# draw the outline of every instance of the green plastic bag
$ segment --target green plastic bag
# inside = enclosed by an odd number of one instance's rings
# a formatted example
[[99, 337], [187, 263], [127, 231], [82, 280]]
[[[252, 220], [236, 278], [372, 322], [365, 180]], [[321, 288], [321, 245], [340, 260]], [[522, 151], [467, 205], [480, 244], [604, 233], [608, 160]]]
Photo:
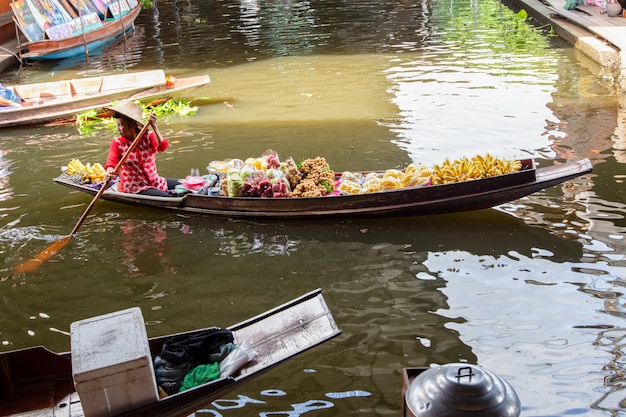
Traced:
[[217, 362], [210, 364], [203, 364], [198, 366], [194, 368], [188, 373], [186, 375], [181, 385], [179, 393], [189, 389], [206, 383], [220, 378], [220, 372], [219, 365]]
[[565, 6], [564, 4], [564, 9], [569, 10], [573, 10], [579, 5], [583, 3], [583, 0], [567, 0]]

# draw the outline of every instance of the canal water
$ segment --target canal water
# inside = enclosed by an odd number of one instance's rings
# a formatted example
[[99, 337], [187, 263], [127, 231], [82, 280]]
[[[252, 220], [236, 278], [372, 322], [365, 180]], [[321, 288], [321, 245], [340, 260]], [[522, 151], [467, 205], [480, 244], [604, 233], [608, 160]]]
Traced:
[[533, 27], [497, 1], [344, 1], [159, 0], [153, 9], [142, 11], [132, 35], [101, 51], [91, 51], [88, 58], [33, 64], [3, 73], [3, 83], [31, 82], [160, 68], [177, 77], [208, 74], [212, 83], [189, 93], [198, 107], [194, 116], [162, 115], [158, 125], [172, 145], [157, 161], [162, 175], [185, 177], [193, 167], [203, 171], [210, 161], [258, 156], [269, 148], [295, 160], [324, 156], [335, 171], [401, 168], [412, 162], [431, 164], [450, 158], [486, 153], [509, 158], [534, 158], [540, 167], [588, 157], [594, 165], [594, 173], [493, 209], [461, 214], [389, 219], [249, 220], [184, 215], [100, 201], [70, 244], [34, 272], [17, 276], [12, 269], [70, 231], [91, 199], [51, 182], [73, 157], [85, 163], [104, 162], [113, 130], [102, 126], [82, 135], [74, 125], [3, 129], [0, 138], [0, 351], [43, 345], [60, 352], [69, 349], [69, 326], [72, 321], [135, 306], [141, 307], [150, 336], [237, 323], [319, 287], [343, 334], [285, 363], [200, 411], [195, 416], [287, 415], [346, 416], [400, 416], [402, 403], [402, 368], [459, 362], [478, 364], [511, 382], [520, 398], [524, 416], [624, 416], [624, 249], [625, 114], [611, 76], [545, 29]]

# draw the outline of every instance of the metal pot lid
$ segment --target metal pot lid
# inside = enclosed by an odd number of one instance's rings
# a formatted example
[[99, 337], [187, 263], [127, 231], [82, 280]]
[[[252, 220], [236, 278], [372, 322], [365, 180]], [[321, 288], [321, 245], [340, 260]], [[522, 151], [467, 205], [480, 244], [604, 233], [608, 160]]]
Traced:
[[456, 363], [430, 368], [417, 376], [411, 383], [405, 395], [405, 401], [412, 414], [417, 417], [466, 416], [482, 416], [517, 417], [520, 413], [521, 405], [517, 395], [509, 383], [492, 373], [482, 368], [468, 364]]

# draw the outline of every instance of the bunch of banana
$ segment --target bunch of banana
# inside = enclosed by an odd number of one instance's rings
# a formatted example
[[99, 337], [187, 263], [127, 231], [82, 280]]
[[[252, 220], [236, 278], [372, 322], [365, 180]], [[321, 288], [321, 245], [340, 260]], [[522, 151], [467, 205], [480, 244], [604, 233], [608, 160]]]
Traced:
[[432, 181], [435, 185], [483, 178], [511, 173], [521, 170], [522, 166], [520, 161], [494, 157], [489, 154], [477, 155], [470, 159], [465, 157], [451, 161], [447, 158], [441, 165], [435, 164], [433, 167]]
[[92, 165], [88, 163], [86, 165], [82, 164], [80, 160], [76, 159], [72, 159], [64, 169], [65, 173], [71, 176], [76, 175], [80, 175], [83, 181], [87, 183], [92, 183], [104, 181], [106, 177], [106, 172], [100, 163], [95, 163]]
[[77, 159], [72, 159], [69, 163], [64, 169], [65, 173], [68, 175], [82, 174], [83, 168], [84, 170], [84, 165]]
[[489, 153], [484, 155], [477, 155], [473, 157], [471, 161], [479, 167], [481, 171], [482, 177], [486, 177], [507, 174], [521, 170], [522, 166], [521, 162], [518, 160], [492, 157]]
[[87, 162], [86, 167], [88, 174], [88, 181], [86, 178], [86, 182], [95, 183], [104, 181], [106, 177], [106, 172], [103, 167], [100, 163], [95, 163], [91, 165]]
[[432, 170], [426, 166], [413, 163], [408, 165], [402, 177], [402, 182], [404, 187], [410, 187], [423, 185], [429, 182], [432, 175]]

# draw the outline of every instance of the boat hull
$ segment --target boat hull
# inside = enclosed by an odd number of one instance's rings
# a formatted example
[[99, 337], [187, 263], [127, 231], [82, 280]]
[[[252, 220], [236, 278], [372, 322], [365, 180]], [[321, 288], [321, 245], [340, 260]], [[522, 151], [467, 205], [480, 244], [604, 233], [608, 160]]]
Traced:
[[132, 32], [134, 29], [134, 23], [123, 33], [116, 34], [109, 38], [96, 40], [88, 43], [73, 47], [69, 47], [68, 49], [59, 50], [58, 52], [52, 52], [41, 55], [32, 55], [24, 54], [23, 57], [32, 60], [57, 60], [70, 58], [91, 53], [112, 43], [118, 39], [124, 34]]
[[[154, 197], [123, 193], [107, 190], [102, 194], [101, 199], [127, 204], [209, 215], [215, 215], [239, 217], [298, 218], [364, 216], [381, 217], [427, 215], [450, 213], [484, 209], [513, 201], [546, 188], [554, 186], [592, 171], [592, 165], [587, 158], [577, 161], [536, 169], [532, 160], [523, 160], [523, 169], [519, 172], [475, 180], [440, 185], [406, 188], [366, 194], [300, 198], [276, 198], [230, 197], [189, 194], [182, 197]], [[58, 177], [55, 182], [73, 189], [95, 195], [97, 190], [81, 184], [76, 184]]]

